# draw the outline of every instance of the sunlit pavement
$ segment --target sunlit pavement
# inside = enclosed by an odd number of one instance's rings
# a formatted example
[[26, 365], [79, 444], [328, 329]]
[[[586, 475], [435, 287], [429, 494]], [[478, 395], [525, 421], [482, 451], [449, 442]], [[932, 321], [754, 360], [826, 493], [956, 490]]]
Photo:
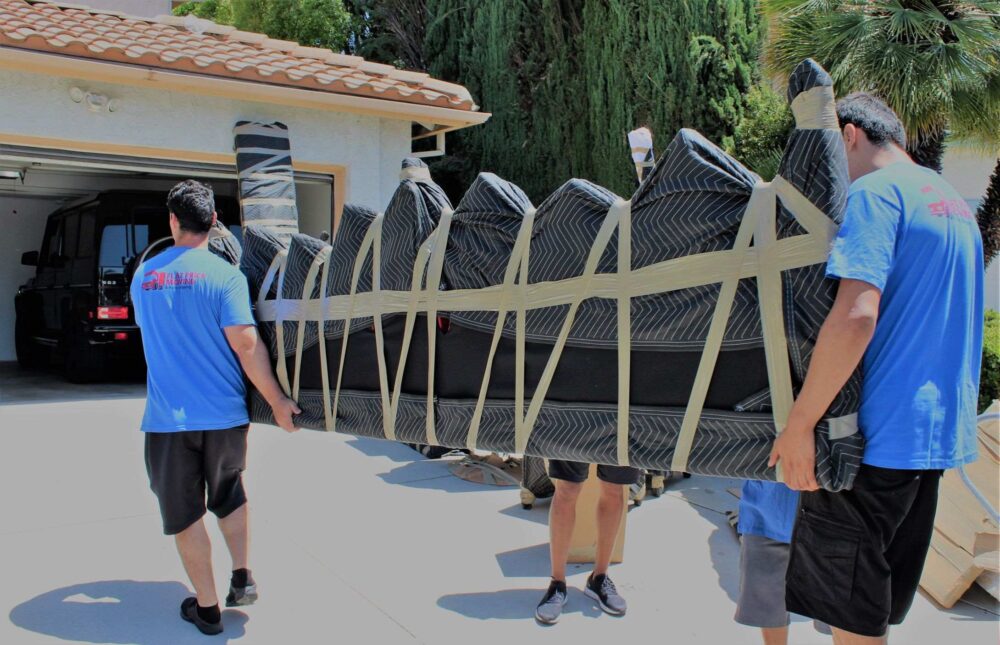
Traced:
[[[541, 627], [533, 621], [533, 609], [548, 581], [546, 503], [522, 511], [516, 490], [473, 485], [450, 475], [447, 462], [429, 461], [402, 445], [309, 431], [290, 436], [270, 426], [252, 428], [247, 483], [252, 511], [251, 565], [262, 595], [256, 606], [224, 612], [225, 634], [206, 638], [178, 618], [178, 605], [189, 592], [172, 540], [162, 535], [154, 498], [146, 483], [139, 426], [145, 388], [133, 383], [73, 387], [48, 374], [20, 374], [9, 364], [0, 368], [0, 483], [3, 517], [0, 527], [0, 606], [7, 618], [0, 625], [0, 644], [86, 642], [173, 645], [192, 642], [295, 643], [630, 643], [759, 643], [757, 631], [734, 624], [738, 542], [723, 513], [737, 504], [727, 490], [739, 482], [706, 478], [672, 481], [664, 495], [630, 511], [624, 562], [611, 572], [630, 608], [623, 619], [604, 615], [581, 592], [587, 568], [571, 568], [569, 603], [558, 626]], [[950, 611], [919, 595], [905, 625], [892, 632], [892, 643], [997, 644], [997, 605], [977, 588]], [[211, 521], [219, 593], [224, 593], [230, 565], [219, 533]], [[792, 643], [830, 643], [801, 618], [792, 625]]]

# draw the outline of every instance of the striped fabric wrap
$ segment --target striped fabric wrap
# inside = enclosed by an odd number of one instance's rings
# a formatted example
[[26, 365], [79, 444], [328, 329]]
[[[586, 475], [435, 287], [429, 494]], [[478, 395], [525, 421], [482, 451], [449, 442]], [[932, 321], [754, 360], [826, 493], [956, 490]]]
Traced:
[[[384, 213], [348, 204], [331, 246], [294, 231], [294, 204], [243, 209], [246, 227], [242, 266], [257, 297], [256, 314], [286, 390], [298, 399], [303, 427], [399, 441], [720, 476], [780, 481], [781, 473], [767, 466], [771, 445], [804, 378], [821, 325], [835, 298], [836, 283], [824, 277], [826, 253], [843, 215], [848, 180], [828, 73], [806, 60], [791, 75], [788, 93], [797, 121], [775, 181], [765, 182], [695, 131], [680, 131], [628, 201], [585, 180], [571, 179], [536, 208], [516, 185], [482, 172], [454, 209], [419, 159], [404, 160], [399, 187]], [[857, 429], [860, 381], [854, 374], [816, 428], [817, 480], [830, 491], [850, 487], [860, 464], [864, 441]], [[236, 128], [243, 202], [272, 192], [268, 168], [291, 167], [285, 126], [240, 123]], [[271, 422], [270, 409], [255, 391], [250, 397], [253, 420]], [[675, 403], [651, 403], [661, 388], [682, 393]], [[610, 366], [580, 375], [580, 365]]]

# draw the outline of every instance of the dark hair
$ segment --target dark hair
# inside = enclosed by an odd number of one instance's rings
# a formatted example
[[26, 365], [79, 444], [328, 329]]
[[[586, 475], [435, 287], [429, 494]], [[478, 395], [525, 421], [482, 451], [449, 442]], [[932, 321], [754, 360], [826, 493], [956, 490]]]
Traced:
[[212, 217], [215, 207], [213, 190], [209, 185], [190, 179], [179, 183], [170, 190], [167, 200], [167, 206], [170, 212], [176, 216], [182, 229], [193, 233], [205, 233], [210, 230], [212, 223]]
[[851, 124], [863, 131], [871, 143], [877, 146], [884, 147], [891, 143], [895, 144], [901, 148], [906, 149], [906, 138], [904, 128], [896, 113], [882, 101], [874, 96], [864, 92], [856, 92], [841, 99], [835, 104], [840, 127], [844, 128], [847, 124]]

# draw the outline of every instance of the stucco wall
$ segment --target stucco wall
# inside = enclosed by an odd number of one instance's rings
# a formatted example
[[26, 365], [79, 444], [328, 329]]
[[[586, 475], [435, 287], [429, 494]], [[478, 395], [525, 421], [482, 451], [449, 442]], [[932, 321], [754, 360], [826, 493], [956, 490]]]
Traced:
[[[168, 148], [213, 153], [232, 153], [232, 128], [237, 120], [281, 121], [289, 126], [293, 156], [301, 161], [347, 166], [346, 200], [384, 208], [397, 182], [399, 163], [408, 152], [410, 144], [410, 123], [358, 115], [307, 109], [86, 81], [42, 75], [0, 70], [0, 131], [22, 135]], [[120, 102], [117, 111], [95, 113], [70, 99], [70, 89], [75, 86], [103, 94]]]

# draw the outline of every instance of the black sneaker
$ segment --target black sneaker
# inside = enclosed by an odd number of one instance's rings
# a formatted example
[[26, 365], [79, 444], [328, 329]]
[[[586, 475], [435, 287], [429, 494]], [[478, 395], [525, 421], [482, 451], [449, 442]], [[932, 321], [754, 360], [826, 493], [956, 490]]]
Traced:
[[213, 623], [206, 621], [199, 616], [198, 611], [197, 599], [194, 597], [188, 597], [182, 603], [180, 609], [180, 614], [182, 619], [195, 625], [201, 633], [208, 635], [216, 635], [223, 632], [223, 626], [221, 621]]
[[536, 608], [535, 617], [538, 622], [548, 625], [555, 624], [558, 620], [567, 601], [567, 590], [565, 581], [552, 580], [545, 595]]
[[606, 574], [596, 575], [592, 574], [588, 579], [584, 591], [585, 595], [597, 601], [603, 611], [612, 615], [621, 616], [625, 614], [627, 609], [627, 604], [623, 597], [619, 595], [615, 586], [611, 579]]
[[245, 586], [237, 587], [231, 584], [225, 602], [226, 607], [248, 606], [254, 604], [258, 598], [258, 593], [256, 584], [251, 579]]

